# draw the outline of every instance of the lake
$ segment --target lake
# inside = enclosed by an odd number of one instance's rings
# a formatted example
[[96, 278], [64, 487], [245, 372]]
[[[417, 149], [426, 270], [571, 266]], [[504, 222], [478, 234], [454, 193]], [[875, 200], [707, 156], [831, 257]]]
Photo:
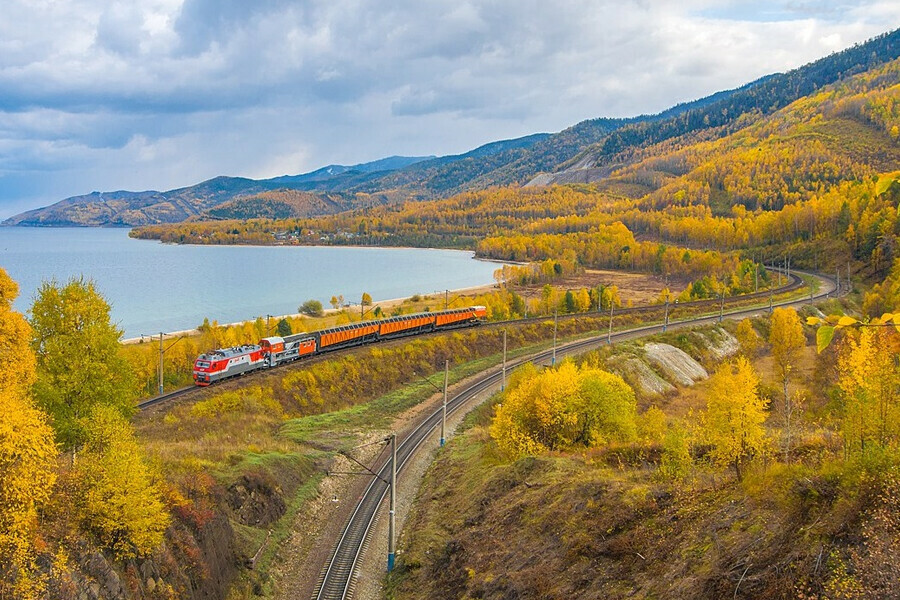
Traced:
[[296, 314], [299, 305], [310, 298], [320, 300], [327, 309], [331, 296], [342, 294], [346, 302], [357, 303], [365, 291], [377, 301], [490, 284], [498, 264], [473, 259], [473, 252], [398, 248], [211, 246], [170, 245], [128, 238], [128, 229], [0, 227], [0, 266], [20, 285], [20, 293], [14, 308], [24, 313], [31, 305], [34, 294], [43, 281], [53, 279], [63, 283], [73, 276], [89, 277], [111, 305], [111, 318], [124, 330], [124, 338], [196, 328], [205, 318], [223, 323], [254, 319], [258, 316]]

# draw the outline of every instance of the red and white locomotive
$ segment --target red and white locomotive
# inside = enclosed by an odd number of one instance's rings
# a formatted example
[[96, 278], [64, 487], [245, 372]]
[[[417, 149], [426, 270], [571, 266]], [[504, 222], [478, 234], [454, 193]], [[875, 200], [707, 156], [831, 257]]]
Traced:
[[485, 320], [487, 312], [485, 306], [473, 306], [464, 308], [397, 316], [381, 320], [360, 322], [307, 333], [301, 333], [284, 337], [269, 337], [261, 339], [258, 344], [219, 349], [200, 355], [195, 361], [193, 375], [196, 386], [206, 386], [220, 380], [260, 369], [274, 367], [287, 362], [333, 350], [394, 338], [447, 329], [477, 325]]

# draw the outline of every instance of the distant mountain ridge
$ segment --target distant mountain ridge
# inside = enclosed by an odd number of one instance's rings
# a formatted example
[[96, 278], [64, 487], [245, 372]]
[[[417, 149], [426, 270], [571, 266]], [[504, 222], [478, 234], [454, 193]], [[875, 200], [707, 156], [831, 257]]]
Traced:
[[164, 192], [99, 192], [68, 198], [49, 207], [32, 210], [5, 220], [4, 225], [63, 226], [135, 226], [188, 220], [290, 216], [312, 216], [407, 200], [432, 200], [465, 191], [512, 184], [543, 185], [596, 182], [608, 176], [614, 169], [637, 162], [648, 147], [674, 139], [718, 139], [816, 90], [854, 74], [900, 57], [900, 30], [896, 30], [791, 71], [767, 76], [734, 90], [723, 91], [695, 101], [680, 104], [658, 114], [622, 119], [599, 118], [583, 121], [555, 134], [542, 133], [486, 144], [463, 154], [449, 156], [391, 157], [351, 166], [331, 165], [300, 175], [288, 175], [262, 180], [221, 176], [192, 186]]
[[210, 209], [243, 197], [251, 198], [263, 193], [279, 189], [309, 190], [328, 187], [328, 182], [338, 179], [361, 178], [408, 166], [434, 157], [408, 157], [394, 156], [352, 166], [330, 165], [305, 174], [278, 177], [262, 180], [237, 177], [219, 176], [192, 186], [165, 191], [133, 191], [97, 192], [68, 198], [47, 207], [27, 211], [3, 221], [3, 225], [34, 226], [136, 226], [150, 224], [180, 222], [203, 214]]
[[597, 143], [585, 148], [566, 163], [561, 163], [556, 172], [535, 176], [530, 185], [549, 185], [571, 183], [590, 183], [603, 179], [611, 168], [627, 162], [634, 150], [701, 130], [720, 129], [718, 136], [725, 136], [739, 120], [770, 114], [798, 99], [813, 93], [820, 88], [900, 57], [900, 29], [899, 29], [787, 72], [770, 75], [725, 94], [716, 94], [700, 102], [683, 105], [687, 110], [660, 113], [663, 118], [651, 123], [646, 122], [633, 123], [618, 129]]

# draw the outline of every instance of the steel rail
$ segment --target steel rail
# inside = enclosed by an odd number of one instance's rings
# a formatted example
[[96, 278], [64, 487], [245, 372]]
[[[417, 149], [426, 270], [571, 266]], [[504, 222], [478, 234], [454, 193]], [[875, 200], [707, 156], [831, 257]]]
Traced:
[[[366, 489], [348, 520], [320, 577], [313, 596], [317, 600], [347, 600], [352, 596], [357, 566], [365, 548], [380, 506], [388, 492], [389, 460], [385, 460]], [[409, 459], [440, 423], [442, 408], [438, 408], [419, 423], [398, 445], [398, 477]], [[498, 386], [503, 373], [494, 366], [489, 372], [447, 400], [447, 411], [450, 415], [483, 392]], [[826, 284], [809, 298], [781, 300], [773, 303], [772, 307], [802, 304], [830, 295], [836, 288], [834, 279], [824, 275], [803, 273], [816, 277]], [[607, 336], [604, 334], [558, 346], [556, 354], [574, 354], [605, 345]], [[611, 341], [621, 341], [660, 332], [661, 327], [658, 323], [623, 330], [612, 334]], [[676, 329], [719, 321], [719, 314], [714, 314], [669, 322], [668, 328]], [[507, 365], [508, 370], [528, 362], [546, 364], [554, 354], [552, 348]], [[724, 316], [733, 317], [754, 315], [767, 310], [769, 306], [752, 306], [724, 312]], [[790, 286], [793, 290], [802, 285], [802, 280], [798, 276]], [[747, 295], [735, 298], [747, 299]], [[713, 299], [717, 305], [721, 299]]]

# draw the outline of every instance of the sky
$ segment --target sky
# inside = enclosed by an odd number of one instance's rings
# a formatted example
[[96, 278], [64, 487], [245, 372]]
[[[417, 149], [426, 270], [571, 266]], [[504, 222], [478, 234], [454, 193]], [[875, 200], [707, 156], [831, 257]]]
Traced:
[[0, 23], [0, 218], [90, 191], [172, 189], [221, 175], [260, 178], [307, 172], [328, 164], [355, 164], [393, 155], [440, 155], [464, 152], [488, 142], [542, 132], [556, 132], [585, 119], [648, 114], [801, 65], [900, 26], [900, 0], [556, 0], [378, 0], [4, 0]]

